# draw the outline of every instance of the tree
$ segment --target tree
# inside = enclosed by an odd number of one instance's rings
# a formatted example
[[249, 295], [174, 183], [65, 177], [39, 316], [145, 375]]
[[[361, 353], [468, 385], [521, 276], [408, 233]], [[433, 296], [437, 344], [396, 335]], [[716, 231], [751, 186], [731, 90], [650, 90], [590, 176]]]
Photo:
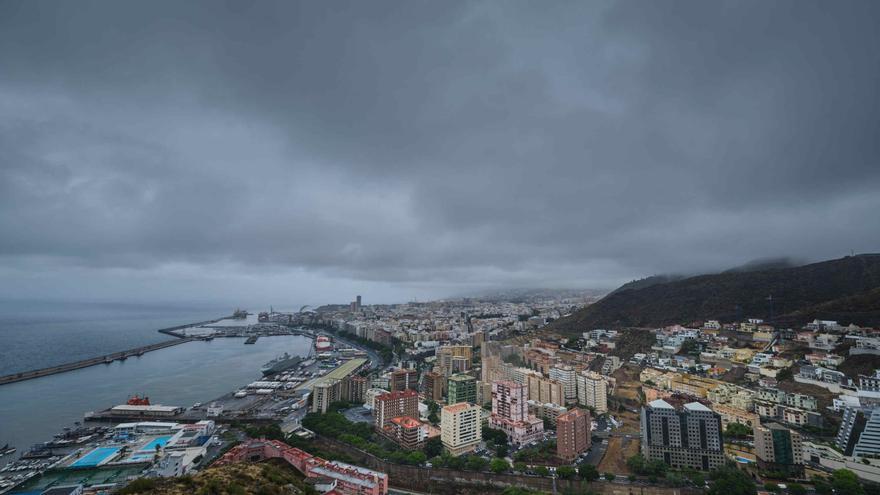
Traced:
[[495, 451], [496, 457], [503, 458], [507, 456], [509, 452], [509, 447], [505, 444], [501, 444], [503, 445], [497, 445], [495, 449]]
[[509, 463], [505, 459], [499, 458], [493, 458], [490, 464], [490, 468], [493, 472], [498, 473], [502, 473], [508, 471], [510, 467]]
[[563, 479], [571, 479], [575, 476], [576, 472], [575, 468], [571, 466], [561, 466], [556, 469], [557, 476]]
[[831, 478], [831, 485], [833, 488], [836, 495], [864, 495], [864, 489], [853, 472], [846, 469], [840, 469], [833, 472]]
[[525, 472], [528, 468], [525, 462], [515, 462], [514, 465], [514, 470], [518, 472]]
[[806, 495], [807, 491], [804, 486], [797, 483], [791, 483], [787, 485], [788, 492], [792, 495]]
[[767, 482], [764, 484], [764, 488], [769, 491], [774, 493], [778, 493], [781, 489], [779, 485], [775, 483], [771, 482]]
[[466, 469], [474, 471], [484, 471], [489, 464], [487, 460], [479, 456], [468, 456], [465, 465]]
[[735, 467], [731, 466], [722, 466], [710, 473], [710, 478], [712, 482], [708, 491], [708, 495], [757, 495], [757, 490], [755, 485], [749, 475]]
[[637, 480], [637, 476], [632, 474], [630, 474], [627, 478], [629, 482], [634, 482]]
[[752, 429], [745, 425], [734, 422], [730, 422], [724, 432], [725, 436], [736, 438], [745, 438], [752, 435]]
[[615, 479], [616, 475], [610, 472], [605, 472], [604, 475], [605, 479], [610, 482], [611, 481], [612, 481]]
[[578, 465], [578, 473], [582, 479], [589, 481], [596, 481], [599, 477], [599, 473], [595, 466], [591, 464], [585, 462]]
[[547, 467], [543, 466], [537, 466], [535, 469], [535, 473], [540, 476], [548, 476], [549, 474], [549, 470]]
[[443, 447], [442, 442], [440, 436], [435, 436], [428, 439], [425, 444], [425, 453], [428, 458], [432, 458], [441, 455], [443, 451]]

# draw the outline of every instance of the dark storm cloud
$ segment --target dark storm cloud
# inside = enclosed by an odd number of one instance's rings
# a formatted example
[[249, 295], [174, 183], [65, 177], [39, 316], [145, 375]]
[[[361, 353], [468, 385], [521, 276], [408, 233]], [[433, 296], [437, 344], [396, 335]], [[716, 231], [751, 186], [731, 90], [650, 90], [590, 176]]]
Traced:
[[120, 277], [183, 280], [189, 292], [212, 285], [217, 270], [233, 273], [243, 292], [265, 282], [268, 272], [329, 287], [383, 287], [389, 297], [398, 297], [392, 286], [434, 295], [469, 287], [502, 285], [605, 286], [652, 273], [722, 269], [755, 258], [784, 255], [815, 259], [877, 249], [880, 238], [880, 102], [879, 9], [875, 2], [622, 2], [604, 3], [522, 2], [263, 2], [254, 5], [189, 2], [3, 2], [0, 6], [0, 259], [3, 272], [37, 293], [45, 273], [64, 273], [45, 282], [81, 278], [91, 286]]

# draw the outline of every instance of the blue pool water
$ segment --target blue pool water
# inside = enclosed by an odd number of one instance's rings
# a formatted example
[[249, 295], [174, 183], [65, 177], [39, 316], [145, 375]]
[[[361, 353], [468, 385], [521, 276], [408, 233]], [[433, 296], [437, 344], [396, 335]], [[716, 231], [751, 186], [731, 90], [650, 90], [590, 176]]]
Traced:
[[745, 464], [753, 462], [752, 460], [742, 457], [738, 456], [737, 455], [736, 460], [737, 462]]
[[164, 436], [162, 437], [158, 437], [153, 440], [139, 449], [139, 452], [154, 452], [157, 445], [163, 448], [172, 436]]
[[92, 467], [96, 466], [106, 459], [116, 454], [121, 449], [113, 447], [106, 447], [102, 448], [96, 448], [72, 464], [71, 467]]

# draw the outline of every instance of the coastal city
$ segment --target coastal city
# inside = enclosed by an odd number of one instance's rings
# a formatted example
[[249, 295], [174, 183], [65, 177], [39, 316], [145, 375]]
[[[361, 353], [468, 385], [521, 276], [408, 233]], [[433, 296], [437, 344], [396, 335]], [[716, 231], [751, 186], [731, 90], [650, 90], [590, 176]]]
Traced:
[[229, 385], [229, 393], [192, 404], [168, 404], [160, 397], [131, 395], [84, 416], [72, 425], [46, 425], [46, 441], [35, 445], [5, 445], [0, 452], [0, 493], [66, 495], [152, 492], [173, 479], [195, 493], [235, 493], [235, 480], [212, 492], [198, 477], [235, 468], [236, 476], [289, 477], [286, 493], [385, 495], [389, 493], [585, 493], [632, 494], [731, 493], [744, 482], [760, 493], [880, 494], [880, 329], [816, 319], [798, 327], [783, 327], [756, 317], [686, 321], [660, 327], [576, 328], [560, 324], [601, 299], [601, 292], [573, 291], [536, 291], [403, 304], [369, 305], [358, 295], [349, 303], [286, 311], [233, 311], [232, 316], [161, 330], [170, 340], [162, 345], [0, 378], [0, 383], [14, 383], [153, 352], [198, 341], [235, 338], [243, 347], [278, 336], [295, 336], [309, 342], [300, 349], [277, 348], [277, 356], [254, 371], [254, 381]]

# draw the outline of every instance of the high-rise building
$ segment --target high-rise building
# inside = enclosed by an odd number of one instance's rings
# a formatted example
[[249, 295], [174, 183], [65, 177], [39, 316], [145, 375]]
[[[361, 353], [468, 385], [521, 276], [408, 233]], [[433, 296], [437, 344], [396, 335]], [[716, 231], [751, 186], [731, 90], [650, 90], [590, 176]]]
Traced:
[[422, 385], [423, 395], [426, 400], [431, 400], [435, 402], [438, 402], [442, 400], [444, 391], [444, 385], [446, 381], [445, 377], [439, 373], [430, 370], [423, 375], [423, 381]]
[[478, 331], [471, 334], [471, 343], [474, 348], [481, 347], [485, 339], [485, 333], [482, 331]]
[[357, 295], [356, 298], [356, 310], [359, 311], [361, 310], [362, 306], [362, 299], [361, 295]]
[[550, 368], [549, 375], [550, 379], [557, 381], [562, 385], [565, 399], [565, 404], [570, 404], [577, 401], [577, 391], [576, 372], [571, 366], [563, 365], [555, 365]]
[[470, 369], [473, 357], [473, 348], [468, 345], [445, 345], [437, 348], [435, 353], [436, 357], [436, 364], [438, 371], [448, 377], [453, 374], [467, 371]]
[[870, 411], [866, 412], [861, 407], [847, 407], [844, 411], [842, 421], [838, 431], [835, 444], [840, 451], [847, 456], [853, 455], [853, 451], [867, 423], [867, 416], [870, 415]]
[[477, 401], [476, 379], [472, 376], [464, 374], [457, 374], [449, 377], [447, 386], [448, 392], [448, 404], [455, 404], [465, 402], [475, 404]]
[[754, 429], [754, 446], [759, 468], [770, 471], [779, 472], [784, 472], [790, 475], [802, 476], [804, 471], [802, 440], [798, 433], [775, 423], [769, 423], [765, 425], [755, 424]]
[[354, 403], [361, 403], [364, 401], [365, 393], [368, 387], [368, 381], [366, 377], [357, 375], [359, 376], [351, 376], [348, 381], [348, 394], [347, 401]]
[[543, 403], [550, 403], [558, 405], [565, 405], [564, 391], [562, 384], [555, 380], [548, 379], [538, 374], [531, 374], [526, 377], [526, 383], [529, 394], [528, 399]]
[[398, 369], [391, 372], [389, 382], [390, 391], [400, 391], [410, 389], [415, 391], [418, 387], [418, 371], [414, 369]]
[[464, 403], [459, 403], [446, 406], [441, 409], [441, 441], [448, 452], [455, 457], [475, 450], [479, 445], [482, 439], [482, 434], [480, 416], [480, 407], [472, 404]]
[[863, 430], [859, 436], [859, 438], [853, 449], [852, 455], [858, 457], [868, 457], [880, 454], [880, 407], [876, 407], [866, 414], [867, 419]]
[[641, 413], [641, 443], [642, 453], [648, 460], [659, 460], [674, 468], [685, 469], [711, 470], [724, 464], [725, 460], [723, 445], [720, 415], [698, 402], [686, 403], [680, 411], [665, 401], [657, 399], [643, 407]]
[[608, 412], [607, 401], [607, 383], [604, 377], [598, 373], [587, 371], [583, 371], [576, 376], [578, 403], [584, 406], [593, 408], [597, 414], [602, 414]]
[[317, 412], [322, 414], [326, 413], [332, 403], [340, 400], [341, 396], [342, 381], [337, 379], [319, 381], [314, 385], [312, 393], [312, 405], [311, 412]]
[[414, 418], [419, 418], [418, 401], [418, 394], [413, 390], [408, 390], [392, 392], [380, 395], [375, 398], [374, 417], [374, 425], [377, 430], [383, 430], [390, 425], [392, 418], [406, 416]]
[[488, 424], [492, 427], [504, 431], [511, 443], [520, 445], [541, 439], [543, 435], [543, 421], [528, 413], [528, 387], [512, 381], [497, 381], [492, 383], [492, 413]]
[[557, 428], [557, 454], [560, 458], [568, 461], [572, 461], [582, 453], [589, 449], [591, 441], [591, 421], [589, 412], [577, 408], [568, 411], [558, 416], [556, 420]]

